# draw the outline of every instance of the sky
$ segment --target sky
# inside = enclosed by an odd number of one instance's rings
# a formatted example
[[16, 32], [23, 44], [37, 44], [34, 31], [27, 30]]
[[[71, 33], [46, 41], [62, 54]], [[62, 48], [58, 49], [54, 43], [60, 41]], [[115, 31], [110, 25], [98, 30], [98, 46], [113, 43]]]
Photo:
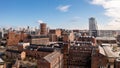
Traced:
[[99, 29], [120, 29], [120, 10], [120, 0], [0, 0], [0, 28], [5, 27], [28, 27], [26, 26], [35, 27], [39, 27], [39, 23], [44, 22], [45, 24], [46, 22], [48, 27], [53, 29], [56, 28], [74, 29], [88, 29], [89, 25], [89, 19], [90, 17], [94, 17], [96, 19], [98, 26]]

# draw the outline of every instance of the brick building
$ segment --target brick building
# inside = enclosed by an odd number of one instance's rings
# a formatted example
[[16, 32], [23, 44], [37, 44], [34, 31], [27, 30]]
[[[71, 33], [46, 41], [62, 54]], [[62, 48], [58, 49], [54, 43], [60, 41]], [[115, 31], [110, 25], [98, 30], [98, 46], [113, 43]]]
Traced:
[[44, 47], [40, 48], [36, 47], [37, 48], [33, 47], [31, 47], [33, 48], [29, 50], [25, 50], [27, 57], [35, 58], [37, 61], [37, 67], [40, 68], [63, 68], [63, 54], [61, 52], [57, 51], [53, 48], [49, 47]]
[[76, 40], [80, 42], [90, 43], [95, 46], [97, 45], [96, 40], [93, 36], [81, 36]]
[[47, 28], [47, 24], [45, 23], [40, 23], [40, 35], [47, 35], [48, 33]]
[[9, 32], [7, 35], [7, 45], [17, 45], [20, 40], [20, 36], [14, 32]]
[[67, 43], [63, 44], [61, 45], [63, 45], [61, 49], [63, 49], [61, 51], [63, 54], [64, 63], [64, 67], [62, 68], [68, 68], [68, 61], [69, 49], [70, 45]]
[[63, 68], [63, 56], [60, 52], [54, 51], [56, 52], [53, 52], [49, 54], [42, 58], [43, 59], [38, 60], [38, 68]]
[[49, 45], [49, 36], [32, 36], [31, 39], [31, 44], [42, 45]]
[[69, 45], [69, 50], [68, 48], [69, 52], [67, 61], [67, 65], [69, 65], [65, 68], [96, 68], [103, 67], [107, 67], [108, 63], [107, 65], [108, 62], [107, 57], [101, 54], [100, 54], [98, 46], [96, 45], [96, 41], [94, 37], [86, 36], [82, 36], [78, 38], [78, 42], [77, 40], [73, 45], [72, 43], [70, 47]]
[[30, 46], [30, 43], [25, 43], [21, 42], [23, 43], [18, 43], [17, 48], [19, 51], [23, 51], [25, 49], [29, 46]]
[[8, 60], [9, 59], [17, 59], [15, 58], [22, 59], [20, 58], [24, 59], [26, 56], [26, 54], [22, 54], [26, 52], [22, 51], [15, 50], [9, 49], [7, 49], [5, 53], [5, 54]]
[[68, 31], [70, 32], [64, 31], [62, 34], [63, 42], [67, 42], [70, 41], [70, 42], [74, 41], [75, 37], [73, 31]]
[[8, 32], [7, 36], [6, 34], [7, 38], [6, 36], [7, 44], [8, 45], [16, 45], [20, 42], [25, 42], [23, 41], [28, 42], [26, 41], [28, 38], [28, 34], [27, 34], [23, 32], [18, 33], [11, 31], [12, 32]]
[[80, 68], [90, 68], [91, 66], [91, 55], [93, 48], [97, 48], [96, 47], [87, 45], [82, 45], [84, 46], [70, 46], [69, 53], [69, 54], [68, 58], [69, 56], [68, 61], [68, 67], [71, 68], [77, 68], [75, 67]]
[[120, 59], [118, 58], [117, 58], [114, 63], [114, 68], [120, 68]]
[[58, 39], [61, 35], [61, 29], [51, 29], [50, 28], [49, 33], [50, 42], [54, 42], [58, 41]]
[[49, 34], [49, 38], [50, 42], [57, 42], [58, 40], [58, 39], [57, 35], [53, 34]]
[[97, 52], [94, 48], [92, 51], [91, 58], [91, 68], [108, 68], [108, 60], [107, 56], [106, 56], [98, 51]]
[[49, 34], [54, 34], [58, 36], [56, 37], [60, 37], [62, 32], [62, 30], [60, 29], [50, 29], [49, 32]]
[[[12, 60], [15, 59], [19, 59], [19, 61], [23, 60], [28, 58], [28, 60], [24, 60], [27, 62], [27, 61], [32, 62], [29, 60], [35, 59], [36, 61], [37, 62], [33, 62], [37, 64], [37, 68], [63, 68], [63, 54], [58, 50], [57, 50], [54, 48], [41, 46], [35, 45], [37, 46], [31, 45], [33, 46], [28, 46], [28, 48], [23, 50], [23, 51], [16, 50], [12, 49], [7, 49], [5, 53], [5, 54], [7, 58]], [[24, 67], [24, 65], [20, 63], [19, 62], [19, 66], [18, 64], [11, 65], [15, 67], [18, 66]], [[30, 57], [32, 59], [29, 59]], [[16, 61], [17, 63], [17, 60]]]

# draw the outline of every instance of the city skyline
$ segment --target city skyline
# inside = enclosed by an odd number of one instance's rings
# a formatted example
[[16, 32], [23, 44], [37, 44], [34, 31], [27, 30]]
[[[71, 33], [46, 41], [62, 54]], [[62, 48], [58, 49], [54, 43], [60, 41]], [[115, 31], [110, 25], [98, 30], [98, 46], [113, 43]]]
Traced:
[[120, 18], [119, 14], [120, 4], [119, 5], [120, 1], [118, 0], [70, 0], [51, 0], [53, 1], [47, 0], [11, 0], [12, 1], [6, 0], [1, 0], [0, 3], [0, 10], [1, 8], [0, 15], [0, 27], [27, 27], [25, 26], [35, 27], [37, 26], [38, 28], [38, 22], [43, 22], [47, 23], [50, 28], [57, 28], [74, 29], [88, 29], [89, 21], [88, 19], [91, 17], [94, 17], [97, 21], [98, 25], [98, 29], [111, 29], [116, 30], [120, 28]]

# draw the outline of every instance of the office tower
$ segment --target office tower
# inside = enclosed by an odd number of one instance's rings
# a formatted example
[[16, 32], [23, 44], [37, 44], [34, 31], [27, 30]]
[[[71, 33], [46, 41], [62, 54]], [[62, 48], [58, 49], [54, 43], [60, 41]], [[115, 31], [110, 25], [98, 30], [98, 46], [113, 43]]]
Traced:
[[97, 23], [95, 19], [96, 18], [91, 17], [90, 19], [89, 17], [89, 32], [90, 36], [92, 36], [97, 37], [98, 35], [98, 28]]
[[47, 35], [47, 27], [46, 23], [40, 23], [40, 35]]

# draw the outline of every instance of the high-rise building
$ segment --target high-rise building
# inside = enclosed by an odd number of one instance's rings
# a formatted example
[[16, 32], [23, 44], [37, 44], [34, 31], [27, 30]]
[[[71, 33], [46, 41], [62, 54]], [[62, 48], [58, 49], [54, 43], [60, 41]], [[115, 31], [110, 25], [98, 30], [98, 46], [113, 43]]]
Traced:
[[89, 17], [89, 32], [90, 36], [94, 36], [94, 37], [98, 36], [98, 30], [97, 32], [98, 28], [97, 23], [95, 19], [96, 18], [91, 17], [90, 19]]

